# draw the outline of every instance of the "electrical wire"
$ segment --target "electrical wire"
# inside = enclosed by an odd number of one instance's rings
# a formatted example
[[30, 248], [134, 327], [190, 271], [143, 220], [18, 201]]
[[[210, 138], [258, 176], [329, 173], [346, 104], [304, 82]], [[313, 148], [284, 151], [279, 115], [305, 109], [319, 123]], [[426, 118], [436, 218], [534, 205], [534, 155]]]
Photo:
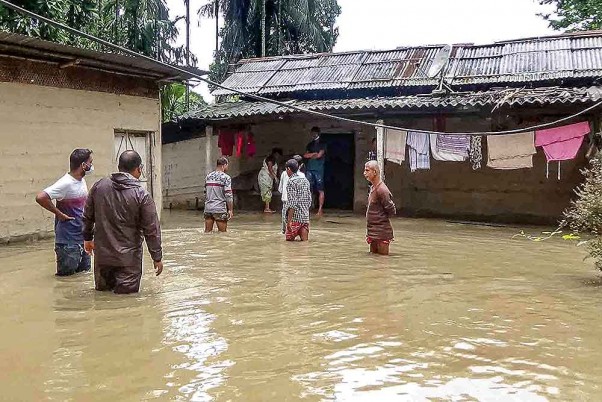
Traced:
[[509, 130], [481, 132], [442, 132], [436, 131], [392, 126], [378, 123], [374, 123], [347, 118], [288, 104], [287, 103], [231, 88], [210, 80], [180, 67], [169, 64], [102, 39], [33, 12], [16, 5], [6, 0], [0, 0], [0, 4], [15, 11], [87, 39], [107, 47], [131, 56], [144, 59], [195, 78], [208, 84], [255, 100], [266, 102], [307, 114], [327, 119], [331, 119], [347, 123], [375, 128], [409, 131], [427, 134], [465, 135], [474, 136], [504, 135], [520, 133], [546, 128], [553, 127], [559, 124], [583, 115], [601, 106], [602, 106], [602, 100], [589, 107], [569, 116], [550, 122], [523, 128]]

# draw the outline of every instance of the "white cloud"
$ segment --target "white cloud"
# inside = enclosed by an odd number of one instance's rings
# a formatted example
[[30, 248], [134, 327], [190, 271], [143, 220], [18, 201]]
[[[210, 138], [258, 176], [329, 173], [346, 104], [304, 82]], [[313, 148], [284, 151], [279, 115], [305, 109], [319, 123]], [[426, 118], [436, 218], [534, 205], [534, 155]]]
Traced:
[[[337, 22], [341, 33], [334, 51], [344, 51], [382, 49], [392, 49], [400, 46], [454, 43], [474, 43], [479, 44], [497, 41], [554, 34], [546, 22], [536, 14], [550, 10], [533, 0], [372, 0], [368, 2], [361, 0], [338, 0], [342, 8], [342, 13]], [[203, 69], [207, 69], [212, 61], [215, 44], [215, 24], [213, 20], [203, 19], [200, 27], [196, 11], [209, 0], [191, 0], [192, 13], [191, 34], [191, 49], [198, 58], [198, 66]], [[172, 16], [185, 14], [184, 0], [168, 0]], [[194, 90], [203, 94], [206, 100], [212, 99], [205, 85], [201, 85]], [[184, 43], [185, 27], [183, 21], [180, 25], [181, 32], [180, 43]]]

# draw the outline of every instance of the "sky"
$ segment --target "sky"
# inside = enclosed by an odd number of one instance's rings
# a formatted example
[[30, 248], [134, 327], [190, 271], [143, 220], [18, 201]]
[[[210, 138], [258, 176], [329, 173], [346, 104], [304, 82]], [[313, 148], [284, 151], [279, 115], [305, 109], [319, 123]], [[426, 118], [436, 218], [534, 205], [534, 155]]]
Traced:
[[[391, 49], [402, 46], [415, 45], [468, 43], [483, 44], [512, 39], [550, 35], [555, 33], [541, 17], [536, 14], [550, 11], [549, 6], [540, 6], [537, 0], [345, 0], [339, 0], [342, 11], [337, 21], [339, 37], [334, 50], [338, 52], [360, 50]], [[191, 25], [191, 49], [198, 59], [198, 68], [207, 69], [211, 63], [215, 46], [215, 21], [206, 19], [199, 19], [195, 11], [209, 0], [190, 0], [192, 20]], [[167, 0], [172, 16], [185, 15], [184, 0]], [[202, 84], [194, 89], [208, 101], [213, 100], [206, 86]], [[185, 26], [182, 22], [179, 27], [181, 32], [179, 43], [184, 43]]]

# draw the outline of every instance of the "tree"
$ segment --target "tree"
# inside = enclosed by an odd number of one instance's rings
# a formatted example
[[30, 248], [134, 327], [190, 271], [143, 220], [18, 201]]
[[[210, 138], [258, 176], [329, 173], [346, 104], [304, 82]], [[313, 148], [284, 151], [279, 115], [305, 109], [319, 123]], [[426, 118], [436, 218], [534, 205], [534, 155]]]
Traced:
[[338, 36], [338, 30], [335, 26], [336, 19], [340, 14], [341, 10], [336, 0], [212, 0], [198, 11], [204, 17], [217, 18], [222, 15], [224, 25], [220, 31], [221, 45], [215, 56], [215, 62], [211, 69], [212, 79], [220, 81], [226, 72], [228, 65], [244, 58], [304, 53], [331, 52]]
[[550, 26], [557, 30], [564, 30], [573, 31], [597, 29], [602, 29], [602, 0], [540, 0], [540, 4], [545, 5], [553, 5], [555, 9], [554, 13], [541, 15], [550, 22]]
[[586, 242], [590, 257], [594, 258], [597, 268], [602, 269], [602, 159], [602, 153], [600, 153], [591, 160], [591, 167], [584, 169], [582, 172], [585, 177], [585, 182], [576, 189], [575, 192], [577, 197], [571, 204], [564, 214], [564, 220], [561, 225], [568, 226], [576, 233], [585, 233], [593, 236]]
[[[164, 87], [161, 93], [162, 113], [162, 118], [163, 122], [174, 121], [177, 117], [181, 116], [187, 112], [186, 101], [186, 89], [185, 85], [179, 84], [172, 84]], [[189, 102], [190, 110], [196, 110], [206, 105], [206, 103], [201, 95], [195, 92], [190, 92], [190, 97]]]

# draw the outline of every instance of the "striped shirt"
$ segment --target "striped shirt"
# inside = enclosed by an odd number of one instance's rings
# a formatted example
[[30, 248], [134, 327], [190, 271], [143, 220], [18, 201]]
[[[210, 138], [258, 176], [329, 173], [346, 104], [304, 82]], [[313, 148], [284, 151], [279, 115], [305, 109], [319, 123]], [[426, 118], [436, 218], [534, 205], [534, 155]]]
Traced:
[[295, 174], [289, 178], [287, 185], [287, 193], [288, 197], [287, 206], [288, 209], [293, 209], [293, 222], [304, 223], [309, 223], [310, 211], [312, 200], [309, 181], [304, 177], [299, 176], [298, 174]]
[[221, 171], [213, 171], [207, 175], [205, 183], [206, 195], [204, 213], [225, 213], [228, 211], [227, 206], [227, 202], [233, 202], [233, 196], [230, 176]]

